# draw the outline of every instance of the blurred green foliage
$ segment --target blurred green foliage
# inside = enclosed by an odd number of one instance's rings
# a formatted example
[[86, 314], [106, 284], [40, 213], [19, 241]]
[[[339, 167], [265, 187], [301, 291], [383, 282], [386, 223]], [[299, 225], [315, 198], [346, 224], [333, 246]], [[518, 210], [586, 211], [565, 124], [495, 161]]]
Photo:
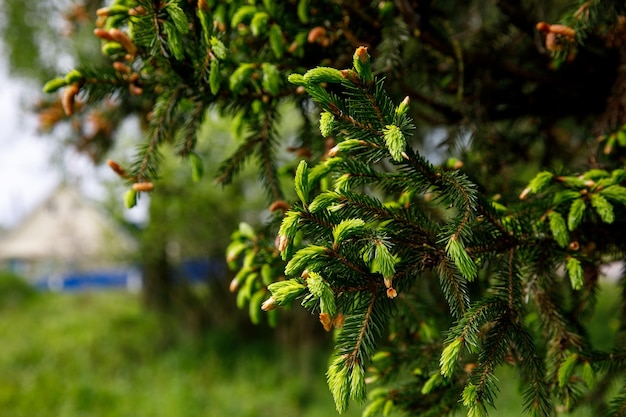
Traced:
[[[0, 320], [0, 332], [3, 346], [0, 350], [0, 414], [7, 417], [58, 416], [140, 417], [285, 416], [320, 417], [336, 414], [322, 372], [326, 348], [311, 345], [287, 346], [279, 345], [271, 334], [257, 335], [250, 341], [227, 325], [197, 337], [179, 330], [173, 323], [163, 323], [164, 318], [143, 309], [136, 295], [120, 292], [101, 292], [74, 294], [47, 294], [20, 309], [3, 310]], [[356, 407], [346, 415], [356, 416], [361, 413]]]
[[23, 306], [28, 302], [37, 296], [36, 290], [32, 287], [21, 277], [11, 272], [0, 270], [0, 309], [11, 308], [18, 308]]

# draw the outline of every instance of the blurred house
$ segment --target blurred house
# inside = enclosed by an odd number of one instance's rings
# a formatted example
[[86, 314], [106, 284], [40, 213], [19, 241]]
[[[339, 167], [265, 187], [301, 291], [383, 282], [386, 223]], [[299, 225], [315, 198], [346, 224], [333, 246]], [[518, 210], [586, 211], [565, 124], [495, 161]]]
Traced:
[[86, 286], [90, 283], [104, 285], [108, 282], [120, 285], [135, 286], [140, 285], [141, 280], [136, 271], [129, 267], [137, 247], [137, 242], [104, 213], [88, 201], [73, 186], [61, 185], [20, 224], [0, 237], [0, 266], [24, 277], [31, 283], [52, 289], [65, 289], [67, 285]]

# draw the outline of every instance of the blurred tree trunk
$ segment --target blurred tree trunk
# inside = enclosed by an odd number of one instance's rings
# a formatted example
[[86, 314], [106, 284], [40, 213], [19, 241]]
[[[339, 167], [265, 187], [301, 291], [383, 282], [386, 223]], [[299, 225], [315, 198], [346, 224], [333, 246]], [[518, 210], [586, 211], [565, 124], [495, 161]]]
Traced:
[[168, 260], [165, 236], [161, 236], [151, 233], [149, 238], [143, 239], [140, 250], [143, 264], [143, 287], [142, 294], [145, 305], [159, 311], [170, 311], [173, 306], [172, 284], [173, 284], [172, 268]]

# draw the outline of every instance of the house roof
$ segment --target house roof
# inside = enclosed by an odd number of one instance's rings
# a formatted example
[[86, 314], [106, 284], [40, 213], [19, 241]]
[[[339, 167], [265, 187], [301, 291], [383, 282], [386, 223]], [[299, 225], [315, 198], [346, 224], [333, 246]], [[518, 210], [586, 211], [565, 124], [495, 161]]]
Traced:
[[121, 230], [115, 223], [87, 201], [75, 188], [67, 185], [61, 185], [18, 226], [4, 235], [0, 241], [0, 259], [42, 259], [49, 258], [75, 262], [93, 259], [118, 257], [120, 254], [132, 252], [136, 247], [136, 242]]

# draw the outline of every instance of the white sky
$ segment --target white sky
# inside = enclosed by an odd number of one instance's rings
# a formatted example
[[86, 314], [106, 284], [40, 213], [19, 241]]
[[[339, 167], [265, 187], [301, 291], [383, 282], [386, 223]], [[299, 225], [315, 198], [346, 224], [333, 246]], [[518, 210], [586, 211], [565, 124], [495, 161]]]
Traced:
[[[113, 181], [116, 177], [106, 166], [94, 167], [86, 157], [66, 151], [63, 160], [63, 168], [51, 162], [55, 152], [60, 152], [54, 137], [37, 134], [37, 117], [26, 109], [41, 93], [40, 86], [29, 84], [22, 80], [9, 78], [6, 62], [0, 60], [0, 229], [8, 229], [14, 227], [58, 186], [63, 179], [62, 170], [66, 172], [67, 179], [71, 182], [79, 184], [81, 190], [86, 197], [95, 200], [103, 196], [102, 181]], [[130, 221], [143, 221], [145, 217], [147, 199], [141, 199], [145, 202], [139, 207], [127, 213]], [[120, 194], [118, 203], [123, 206], [123, 200]]]
[[36, 120], [34, 116], [26, 113], [22, 108], [25, 96], [33, 95], [34, 87], [30, 87], [14, 79], [9, 79], [5, 62], [0, 62], [0, 226], [5, 228], [14, 225], [19, 220], [51, 191], [52, 191], [61, 178], [51, 167], [49, 161], [54, 148], [50, 139], [38, 138], [35, 133], [36, 129]]

